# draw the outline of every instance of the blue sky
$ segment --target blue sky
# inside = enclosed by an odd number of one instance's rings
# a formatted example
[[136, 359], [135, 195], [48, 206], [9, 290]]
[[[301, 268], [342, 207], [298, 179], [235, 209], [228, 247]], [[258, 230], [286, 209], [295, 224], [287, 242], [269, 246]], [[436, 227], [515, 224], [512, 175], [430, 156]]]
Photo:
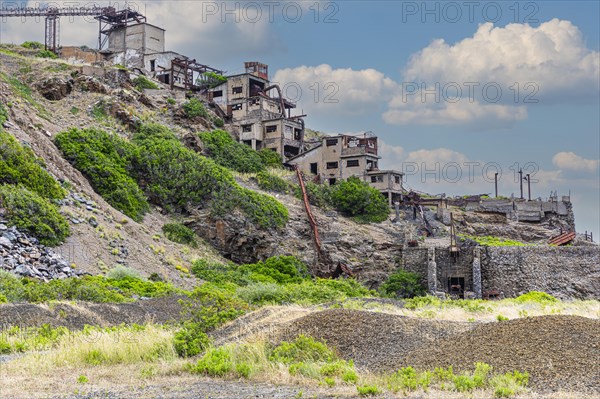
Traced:
[[[599, 1], [452, 2], [368, 1], [267, 1], [246, 2], [156, 1], [132, 3], [146, 13], [149, 22], [166, 28], [167, 48], [194, 57], [200, 62], [234, 73], [241, 71], [243, 61], [258, 60], [269, 64], [271, 77], [286, 87], [292, 99], [300, 86], [299, 109], [308, 114], [306, 126], [329, 133], [374, 131], [383, 141], [383, 166], [402, 170], [413, 164], [437, 172], [406, 176], [409, 187], [433, 193], [464, 194], [493, 192], [493, 184], [483, 178], [483, 167], [500, 167], [502, 174], [500, 189], [502, 195], [520, 194], [512, 167], [525, 165], [538, 181], [532, 185], [532, 197], [546, 198], [553, 189], [565, 196], [571, 189], [578, 231], [590, 230], [600, 237], [600, 172], [600, 54]], [[43, 22], [0, 21], [0, 40], [8, 43], [43, 38]], [[97, 25], [87, 22], [62, 20], [62, 43], [95, 45]], [[462, 176], [455, 179], [456, 163], [461, 167]], [[424, 93], [411, 91], [420, 87], [431, 91]], [[473, 180], [468, 176], [473, 161]]]

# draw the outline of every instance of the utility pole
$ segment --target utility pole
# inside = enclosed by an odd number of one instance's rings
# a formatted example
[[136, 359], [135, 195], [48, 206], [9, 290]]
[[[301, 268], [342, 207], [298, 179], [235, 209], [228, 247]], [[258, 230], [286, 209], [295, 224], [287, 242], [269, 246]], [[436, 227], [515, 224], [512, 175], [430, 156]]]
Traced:
[[523, 194], [523, 173], [521, 168], [518, 173], [519, 173], [520, 192], [520, 199], [524, 199]]
[[496, 172], [495, 175], [494, 179], [495, 183], [495, 196], [497, 199], [498, 195], [498, 172]]
[[528, 201], [531, 201], [531, 183], [530, 174], [526, 174], [526, 177], [524, 179], [527, 181], [528, 185]]

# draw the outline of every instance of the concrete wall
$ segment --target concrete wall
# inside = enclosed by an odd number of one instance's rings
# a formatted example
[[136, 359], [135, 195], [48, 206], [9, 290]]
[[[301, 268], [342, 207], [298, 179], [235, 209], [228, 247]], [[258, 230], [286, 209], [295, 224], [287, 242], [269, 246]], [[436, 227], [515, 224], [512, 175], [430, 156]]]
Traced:
[[[423, 278], [423, 284], [431, 289], [432, 285], [428, 278], [428, 264], [431, 259], [431, 251], [435, 251], [436, 279], [433, 285], [437, 291], [448, 291], [448, 277], [464, 277], [466, 291], [477, 291], [478, 287], [473, 277], [473, 263], [481, 264], [481, 289], [484, 294], [489, 291], [496, 290], [503, 293], [505, 297], [515, 297], [530, 291], [543, 291], [560, 298], [600, 299], [600, 250], [599, 246], [571, 247], [539, 246], [527, 246], [525, 247], [475, 247], [461, 250], [460, 255], [455, 259], [446, 248], [429, 249], [424, 247], [406, 248], [401, 251], [398, 263], [402, 269], [420, 274]], [[476, 257], [476, 252], [480, 253], [480, 258]]]
[[108, 50], [115, 52], [120, 52], [129, 49], [138, 50], [145, 54], [152, 53], [159, 53], [165, 51], [165, 31], [159, 28], [149, 24], [136, 24], [113, 31], [109, 36], [108, 45]]
[[104, 56], [95, 50], [89, 49], [83, 50], [79, 47], [71, 46], [61, 47], [61, 58], [65, 60], [71, 64], [85, 64], [83, 63], [92, 64], [98, 62], [104, 61]]
[[537, 246], [525, 247], [487, 247], [482, 250], [482, 282], [484, 291], [494, 289], [501, 291], [508, 297], [513, 297], [531, 291], [543, 291], [555, 296], [563, 298], [593, 298], [600, 299], [600, 250], [599, 246], [571, 247]]

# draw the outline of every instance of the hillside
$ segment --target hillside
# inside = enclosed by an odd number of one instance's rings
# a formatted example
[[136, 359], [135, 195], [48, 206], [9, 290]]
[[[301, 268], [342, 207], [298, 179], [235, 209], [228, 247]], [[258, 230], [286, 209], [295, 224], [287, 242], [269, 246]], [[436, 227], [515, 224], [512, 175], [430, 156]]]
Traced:
[[[545, 245], [556, 231], [572, 222], [571, 207], [561, 217], [550, 215], [536, 225], [483, 209], [471, 210], [459, 199], [448, 207], [403, 203], [395, 212], [375, 188], [352, 176], [329, 187], [304, 176], [311, 212], [306, 210], [296, 173], [283, 167], [281, 156], [269, 150], [256, 151], [236, 140], [237, 130], [214, 113], [203, 95], [178, 91], [119, 67], [101, 68], [36, 57], [37, 51], [17, 46], [0, 46], [0, 366], [0, 390], [5, 398], [60, 398], [217, 397], [221, 398], [382, 397], [458, 398], [475, 397], [593, 398], [598, 391], [598, 329], [597, 254], [595, 245], [577, 239], [567, 248]], [[450, 253], [450, 211], [454, 214], [460, 254]], [[568, 258], [573, 258], [568, 273], [552, 274]], [[510, 299], [483, 286], [505, 287]], [[309, 130], [309, 139], [322, 140], [322, 133]], [[309, 221], [311, 213], [318, 227], [318, 240]]]

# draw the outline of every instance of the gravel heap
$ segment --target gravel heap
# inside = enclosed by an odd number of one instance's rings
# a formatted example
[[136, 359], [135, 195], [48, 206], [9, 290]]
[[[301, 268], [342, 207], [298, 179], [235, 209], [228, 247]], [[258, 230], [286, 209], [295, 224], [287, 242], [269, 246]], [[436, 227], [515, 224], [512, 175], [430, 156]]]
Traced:
[[342, 309], [330, 309], [313, 313], [284, 324], [270, 337], [274, 343], [293, 339], [299, 334], [305, 334], [327, 342], [342, 358], [354, 360], [356, 365], [374, 371], [394, 371], [406, 365], [425, 370], [452, 365], [455, 371], [467, 370], [472, 371], [476, 362], [489, 363], [498, 374], [515, 370], [530, 373], [530, 385], [538, 392], [564, 391], [594, 393], [600, 393], [600, 320], [581, 317], [556, 315], [524, 318], [501, 322], [481, 323], [463, 323], [414, 318], [381, 313]]
[[31, 327], [39, 327], [46, 323], [53, 327], [64, 326], [72, 330], [82, 329], [86, 324], [104, 327], [117, 326], [123, 324], [144, 324], [150, 322], [159, 324], [170, 323], [175, 323], [181, 320], [182, 307], [180, 300], [186, 298], [182, 296], [169, 296], [140, 300], [129, 303], [56, 302], [51, 307], [44, 304], [31, 304], [27, 303], [5, 304], [0, 305], [0, 332], [13, 326], [18, 326], [22, 328]]
[[398, 364], [409, 353], [413, 350], [475, 327], [472, 323], [462, 323], [413, 318], [403, 316], [357, 310], [341, 309], [329, 309], [319, 312], [315, 312], [286, 324], [273, 334], [271, 340], [276, 343], [282, 340], [293, 340], [298, 334], [305, 334], [324, 341], [344, 359], [353, 359], [357, 366], [371, 370], [396, 370]]
[[484, 362], [492, 365], [497, 372], [505, 372], [516, 370], [530, 372], [530, 385], [538, 391], [571, 391], [600, 393], [600, 320], [574, 316], [554, 315], [516, 319], [508, 321], [482, 324], [470, 331], [439, 341], [436, 345], [411, 352], [398, 365], [410, 365], [424, 369], [435, 367], [453, 365], [455, 369], [472, 369], [475, 362]]
[[61, 255], [56, 253], [51, 249], [40, 244], [36, 238], [30, 237], [23, 233], [18, 231], [15, 227], [7, 227], [4, 221], [0, 219], [0, 270], [5, 270], [24, 277], [31, 277], [43, 280], [59, 279], [84, 274], [83, 272], [73, 270], [67, 261], [63, 259]]

